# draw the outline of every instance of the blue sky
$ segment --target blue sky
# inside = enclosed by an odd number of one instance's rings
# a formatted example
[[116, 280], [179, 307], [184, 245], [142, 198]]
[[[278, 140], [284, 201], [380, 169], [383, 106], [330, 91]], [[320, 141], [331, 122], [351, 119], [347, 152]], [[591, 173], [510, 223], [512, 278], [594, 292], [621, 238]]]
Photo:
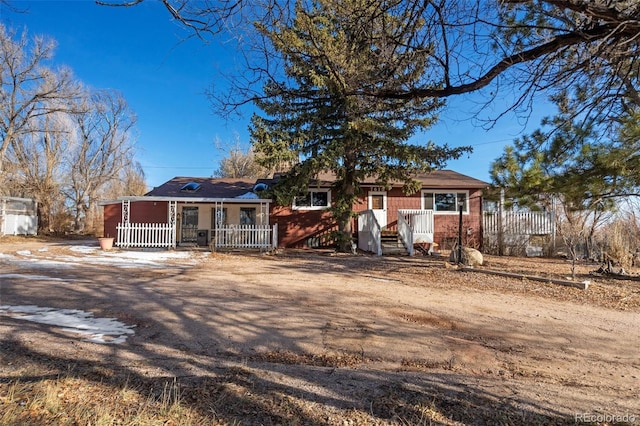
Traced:
[[[0, 18], [6, 26], [21, 30], [26, 27], [30, 35], [47, 35], [58, 42], [53, 64], [69, 66], [85, 85], [98, 89], [115, 89], [121, 92], [138, 118], [136, 144], [138, 148], [137, 160], [142, 164], [150, 187], [158, 186], [175, 176], [211, 176], [226, 153], [216, 147], [216, 140], [227, 146], [233, 146], [237, 139], [247, 147], [249, 116], [233, 121], [224, 120], [214, 114], [205, 93], [224, 70], [232, 66], [238, 53], [221, 43], [206, 44], [197, 38], [185, 39], [189, 33], [172, 20], [168, 12], [157, 2], [148, 0], [137, 6], [128, 8], [98, 6], [91, 0], [51, 0], [29, 1], [14, 0], [12, 4], [26, 13], [13, 13], [0, 6]], [[490, 132], [474, 126], [468, 119], [474, 104], [473, 97], [451, 99], [439, 124], [420, 138], [438, 143], [447, 143], [451, 146], [472, 145], [475, 152], [463, 158], [448, 163], [448, 168], [488, 182], [490, 163], [502, 153], [503, 146], [512, 142], [524, 129], [523, 122], [507, 114]], [[537, 125], [544, 111], [536, 111], [537, 116], [529, 121], [529, 130]]]

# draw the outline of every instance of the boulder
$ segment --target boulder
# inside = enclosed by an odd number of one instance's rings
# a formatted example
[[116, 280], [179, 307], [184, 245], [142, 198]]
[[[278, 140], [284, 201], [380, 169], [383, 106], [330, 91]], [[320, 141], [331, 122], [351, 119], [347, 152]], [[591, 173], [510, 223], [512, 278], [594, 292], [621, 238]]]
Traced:
[[458, 250], [456, 246], [451, 252], [449, 258], [449, 262], [453, 263], [460, 263], [466, 266], [474, 267], [477, 266], [481, 266], [483, 263], [483, 257], [482, 253], [475, 249], [468, 247], [462, 247], [462, 261], [458, 262]]

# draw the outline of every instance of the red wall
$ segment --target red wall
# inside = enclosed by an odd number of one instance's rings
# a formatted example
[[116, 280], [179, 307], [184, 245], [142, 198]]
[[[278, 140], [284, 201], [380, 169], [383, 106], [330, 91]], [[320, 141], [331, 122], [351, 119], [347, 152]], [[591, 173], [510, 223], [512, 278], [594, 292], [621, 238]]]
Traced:
[[[278, 247], [306, 247], [308, 238], [322, 235], [338, 228], [327, 211], [309, 210], [293, 210], [289, 207], [276, 206], [272, 205], [271, 212], [271, 224], [278, 223]], [[482, 190], [476, 190], [469, 193], [470, 214], [463, 213], [463, 244], [481, 249], [482, 219]], [[393, 231], [397, 230], [397, 211], [401, 209], [421, 209], [421, 191], [406, 196], [401, 188], [393, 188], [387, 192], [387, 228]], [[441, 249], [451, 249], [458, 238], [459, 214], [434, 214], [434, 241], [439, 244]], [[364, 189], [360, 199], [353, 205], [355, 213], [368, 209], [368, 197], [369, 189]], [[358, 226], [354, 224], [354, 233]]]
[[307, 239], [316, 237], [321, 239], [333, 230], [337, 230], [337, 227], [331, 217], [330, 213], [325, 210], [294, 210], [290, 207], [278, 206], [272, 204], [270, 215], [270, 225], [278, 224], [278, 247], [301, 248], [307, 247]]
[[103, 236], [108, 237], [117, 237], [117, 230], [116, 228], [117, 224], [121, 222], [122, 215], [121, 210], [121, 202], [116, 204], [112, 204], [104, 205], [103, 211], [104, 213], [104, 232]]
[[[462, 237], [463, 245], [481, 249], [482, 239], [482, 190], [478, 190], [469, 192], [470, 214], [463, 214]], [[458, 239], [459, 218], [459, 214], [434, 214], [434, 241], [439, 244], [441, 249], [451, 249]]]
[[[129, 216], [130, 223], [168, 223], [168, 202], [164, 201], [133, 201], [130, 203]], [[117, 237], [117, 224], [122, 222], [122, 203], [110, 204], [104, 206], [104, 236]]]

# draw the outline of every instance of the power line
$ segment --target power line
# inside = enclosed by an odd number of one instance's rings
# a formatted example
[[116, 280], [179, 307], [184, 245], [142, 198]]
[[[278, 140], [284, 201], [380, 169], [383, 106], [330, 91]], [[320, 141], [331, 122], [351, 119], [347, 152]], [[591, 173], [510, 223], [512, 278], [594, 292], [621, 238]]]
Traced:
[[147, 166], [143, 165], [144, 168], [151, 169], [187, 169], [194, 170], [192, 169], [205, 170], [210, 170], [214, 168], [214, 166], [203, 167], [189, 166]]

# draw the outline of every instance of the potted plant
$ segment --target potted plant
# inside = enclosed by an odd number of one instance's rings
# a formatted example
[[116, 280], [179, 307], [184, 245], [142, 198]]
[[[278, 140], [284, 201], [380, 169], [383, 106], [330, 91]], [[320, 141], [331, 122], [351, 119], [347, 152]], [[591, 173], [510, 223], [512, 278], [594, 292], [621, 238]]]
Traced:
[[99, 237], [98, 239], [100, 247], [103, 250], [108, 250], [112, 249], [114, 241], [114, 238], [107, 235], [108, 236], [103, 237]]

